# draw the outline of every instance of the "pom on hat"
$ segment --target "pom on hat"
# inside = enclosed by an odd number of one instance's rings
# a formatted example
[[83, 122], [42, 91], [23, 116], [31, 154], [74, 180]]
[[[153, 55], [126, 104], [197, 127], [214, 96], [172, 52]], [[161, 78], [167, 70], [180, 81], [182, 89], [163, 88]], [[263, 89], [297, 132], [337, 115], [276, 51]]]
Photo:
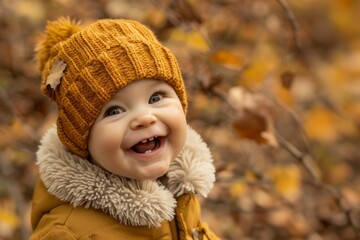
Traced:
[[35, 50], [37, 53], [37, 57], [39, 64], [39, 68], [41, 72], [44, 68], [45, 64], [49, 59], [51, 55], [51, 49], [57, 44], [67, 39], [77, 32], [81, 29], [79, 22], [72, 21], [68, 18], [63, 18], [63, 17], [55, 21], [51, 22], [49, 21], [46, 26], [45, 35], [42, 41], [37, 45]]
[[56, 102], [59, 114], [57, 121], [57, 130], [59, 138], [69, 151], [83, 158], [88, 158], [88, 142], [90, 130], [96, 118], [105, 104], [121, 89], [132, 82], [143, 79], [154, 79], [163, 81], [172, 86], [179, 98], [186, 114], [187, 102], [185, 87], [177, 61], [172, 52], [161, 44], [150, 29], [136, 21], [123, 19], [107, 19], [99, 20], [85, 27], [81, 27], [69, 19], [61, 18], [54, 22], [49, 22], [46, 28], [44, 39], [40, 42], [37, 48], [37, 58], [42, 76], [41, 90]]
[[[35, 49], [36, 53], [36, 57], [38, 61], [39, 70], [45, 73], [44, 68], [51, 65], [50, 74], [47, 78], [43, 78], [41, 89], [48, 97], [55, 101], [56, 97], [56, 88], [60, 82], [64, 70], [66, 65], [62, 60], [58, 59], [52, 59], [53, 55], [58, 54], [53, 50], [57, 49], [54, 46], [70, 38], [72, 35], [81, 30], [80, 23], [75, 21], [70, 20], [70, 18], [65, 18], [63, 17], [54, 22], [48, 21], [46, 28], [45, 33], [41, 42], [37, 45]], [[63, 63], [60, 69], [59, 67], [59, 63]]]

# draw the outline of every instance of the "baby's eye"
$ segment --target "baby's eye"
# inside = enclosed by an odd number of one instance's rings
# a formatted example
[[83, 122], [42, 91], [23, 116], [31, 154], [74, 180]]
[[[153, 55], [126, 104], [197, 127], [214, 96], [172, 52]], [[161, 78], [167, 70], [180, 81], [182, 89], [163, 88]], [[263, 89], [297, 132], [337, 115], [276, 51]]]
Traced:
[[162, 91], [157, 91], [159, 92], [156, 92], [151, 96], [149, 100], [149, 104], [151, 104], [155, 103], [159, 101], [165, 97], [166, 93]]
[[113, 106], [109, 107], [105, 112], [104, 115], [105, 117], [110, 116], [116, 115], [121, 113], [126, 111], [125, 110], [125, 109], [122, 108], [118, 106]]

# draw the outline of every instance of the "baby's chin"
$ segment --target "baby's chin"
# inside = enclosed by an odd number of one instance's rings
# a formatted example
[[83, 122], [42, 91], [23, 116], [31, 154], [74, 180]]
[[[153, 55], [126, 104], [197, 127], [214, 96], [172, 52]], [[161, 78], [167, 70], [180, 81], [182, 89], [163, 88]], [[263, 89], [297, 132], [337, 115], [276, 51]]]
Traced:
[[169, 168], [169, 166], [163, 166], [163, 167], [152, 170], [153, 171], [149, 170], [146, 174], [141, 174], [135, 177], [135, 179], [142, 181], [148, 180], [153, 181], [157, 180], [157, 179], [162, 177], [163, 176], [168, 172]]

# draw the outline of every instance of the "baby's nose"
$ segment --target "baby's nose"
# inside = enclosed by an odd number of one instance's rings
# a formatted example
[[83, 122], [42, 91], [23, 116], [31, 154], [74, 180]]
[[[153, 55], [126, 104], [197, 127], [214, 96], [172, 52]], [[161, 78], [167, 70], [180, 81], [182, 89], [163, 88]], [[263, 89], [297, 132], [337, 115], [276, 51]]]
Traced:
[[135, 117], [134, 118], [131, 122], [130, 124], [130, 128], [134, 130], [148, 127], [156, 123], [157, 119], [156, 116], [151, 113], [146, 113]]

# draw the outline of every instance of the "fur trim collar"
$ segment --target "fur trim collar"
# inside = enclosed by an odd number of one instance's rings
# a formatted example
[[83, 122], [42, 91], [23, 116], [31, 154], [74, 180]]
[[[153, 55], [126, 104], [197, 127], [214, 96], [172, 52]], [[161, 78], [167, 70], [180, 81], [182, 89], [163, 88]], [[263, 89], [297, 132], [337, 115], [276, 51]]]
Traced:
[[163, 220], [173, 220], [176, 203], [176, 197], [186, 193], [199, 194], [205, 198], [213, 186], [215, 179], [215, 170], [211, 154], [207, 146], [202, 139], [192, 128], [188, 127], [187, 139], [183, 150], [171, 164], [170, 168], [163, 181], [143, 181], [133, 180], [115, 175], [95, 165], [68, 152], [58, 138], [56, 125], [43, 136], [37, 155], [37, 162], [40, 172], [40, 176], [48, 191], [59, 199], [70, 203], [75, 207], [81, 205], [104, 211], [125, 225], [155, 227], [160, 226]]

